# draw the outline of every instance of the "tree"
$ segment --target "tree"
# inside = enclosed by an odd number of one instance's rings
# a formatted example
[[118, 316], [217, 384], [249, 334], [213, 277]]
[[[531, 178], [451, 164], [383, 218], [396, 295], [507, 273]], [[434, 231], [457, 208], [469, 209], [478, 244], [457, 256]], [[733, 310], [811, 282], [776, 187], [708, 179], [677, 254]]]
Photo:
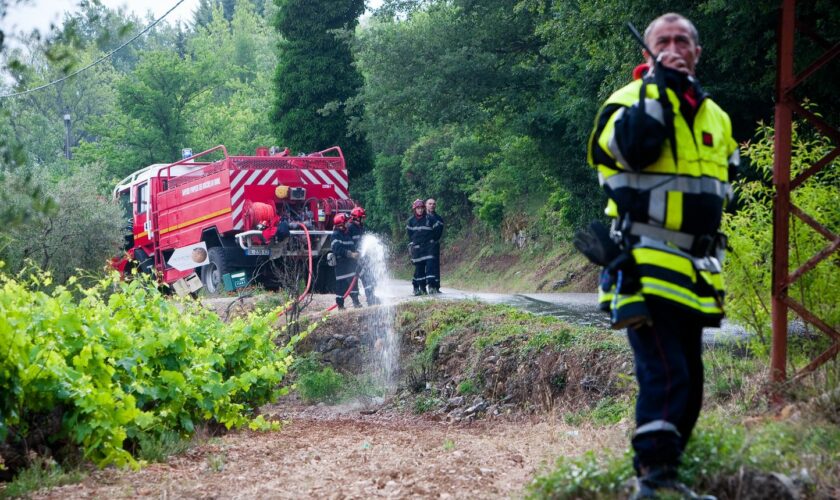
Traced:
[[347, 102], [355, 96], [363, 84], [362, 77], [355, 68], [348, 41], [358, 23], [358, 17], [364, 12], [364, 0], [275, 0], [279, 10], [275, 18], [275, 26], [283, 38], [279, 46], [279, 61], [275, 76], [275, 96], [271, 118], [278, 140], [298, 151], [308, 152], [322, 150], [334, 145], [341, 145], [348, 163], [348, 169], [352, 178], [357, 178], [371, 169], [371, 150], [365, 138], [358, 134], [349, 133]]
[[149, 52], [143, 56], [131, 78], [123, 79], [118, 85], [119, 105], [128, 116], [138, 121], [140, 126], [134, 132], [137, 142], [145, 145], [145, 149], [153, 155], [155, 161], [173, 161], [179, 157], [181, 148], [186, 147], [188, 131], [186, 115], [191, 104], [204, 92], [218, 84], [220, 76], [214, 68], [198, 64], [191, 64], [190, 59], [181, 59], [171, 52]]

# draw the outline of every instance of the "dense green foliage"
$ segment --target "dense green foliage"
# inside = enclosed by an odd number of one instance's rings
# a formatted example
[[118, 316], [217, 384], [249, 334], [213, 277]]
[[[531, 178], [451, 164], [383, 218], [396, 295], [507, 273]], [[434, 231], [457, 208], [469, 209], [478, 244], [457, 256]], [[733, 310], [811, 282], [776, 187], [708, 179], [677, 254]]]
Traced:
[[[137, 463], [128, 450], [148, 439], [159, 439], [166, 433], [191, 434], [202, 422], [214, 422], [229, 428], [248, 424], [256, 428], [270, 425], [259, 417], [254, 420], [256, 408], [287, 391], [279, 386], [292, 360], [291, 349], [303, 334], [292, 337], [287, 346], [277, 349], [273, 324], [278, 310], [222, 323], [218, 316], [192, 301], [177, 302], [165, 297], [142, 279], [123, 284], [110, 277], [85, 290], [72, 281], [47, 293], [38, 290], [50, 283], [36, 280], [22, 281], [0, 274], [0, 352], [5, 353], [0, 362], [0, 441], [15, 447], [50, 446], [57, 452], [65, 443], [80, 447], [85, 457], [100, 465]], [[59, 411], [60, 429], [44, 443], [33, 443], [38, 433], [36, 423]]]
[[[624, 26], [630, 20], [641, 29], [664, 10], [661, 2], [514, 0], [387, 0], [368, 27], [358, 34], [357, 60], [366, 80], [363, 95], [366, 114], [362, 122], [376, 154], [375, 191], [364, 196], [377, 222], [397, 235], [414, 197], [438, 197], [439, 209], [455, 229], [477, 217], [509, 238], [510, 228], [527, 229], [533, 243], [568, 235], [580, 224], [597, 216], [603, 201], [593, 172], [585, 163], [585, 144], [600, 102], [629, 80], [632, 68], [642, 61], [639, 49]], [[670, 2], [666, 8], [686, 15], [697, 24], [704, 52], [697, 71], [701, 83], [734, 119], [736, 140], [751, 138], [757, 121], [771, 117], [775, 66], [775, 35], [779, 2], [772, 0], [744, 3], [709, 0]], [[838, 40], [838, 11], [823, 1], [798, 6], [800, 23], [823, 37], [822, 42], [803, 36], [796, 45], [804, 60]], [[803, 93], [824, 104], [826, 116], [840, 116], [830, 89], [838, 77], [837, 64], [818, 73]]]
[[[757, 173], [758, 180], [743, 180], [735, 184], [741, 206], [738, 212], [725, 215], [724, 226], [732, 250], [726, 263], [727, 286], [729, 302], [728, 315], [736, 322], [747, 327], [757, 337], [752, 346], [765, 355], [770, 350], [770, 305], [772, 270], [773, 220], [773, 190], [771, 182], [773, 170], [773, 128], [762, 125], [758, 130], [756, 141], [744, 145], [743, 154], [750, 159]], [[840, 269], [837, 265], [837, 259], [829, 257], [799, 279], [789, 290], [791, 298], [806, 306], [828, 325], [840, 326], [840, 292], [836, 285], [840, 280]], [[840, 191], [840, 164], [836, 160], [821, 173], [813, 177], [792, 192], [792, 203], [834, 234], [840, 233], [840, 213], [837, 209], [837, 196]], [[800, 123], [794, 127], [793, 150], [791, 168], [794, 178], [828, 154], [835, 147], [827, 137], [814, 136]], [[798, 218], [792, 216], [790, 235], [790, 271], [794, 271], [828, 245], [827, 240]]]
[[352, 34], [365, 7], [363, 0], [275, 0], [278, 10], [274, 23], [281, 36], [279, 61], [274, 80], [274, 94], [272, 120], [276, 136], [297, 151], [309, 152], [323, 150], [335, 145], [342, 146], [351, 178], [358, 180], [371, 169], [370, 149], [364, 137], [348, 129], [350, 100], [355, 97], [364, 82], [354, 66], [348, 40]]

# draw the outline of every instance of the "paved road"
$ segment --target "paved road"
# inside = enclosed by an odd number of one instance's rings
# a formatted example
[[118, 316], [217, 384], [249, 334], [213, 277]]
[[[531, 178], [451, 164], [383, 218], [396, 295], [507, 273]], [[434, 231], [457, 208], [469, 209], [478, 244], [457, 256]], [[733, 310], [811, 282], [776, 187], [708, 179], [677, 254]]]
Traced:
[[[460, 290], [443, 286], [441, 295], [433, 297], [443, 300], [477, 300], [491, 304], [504, 304], [519, 308], [538, 315], [551, 315], [571, 323], [587, 326], [609, 327], [609, 316], [597, 309], [597, 293], [540, 293], [510, 294], [490, 293]], [[415, 299], [410, 281], [403, 280], [389, 280], [377, 290], [377, 294], [391, 304]], [[704, 340], [707, 345], [745, 337], [744, 328], [724, 321], [722, 328], [708, 328], [704, 330]], [[428, 297], [418, 297], [424, 299]]]

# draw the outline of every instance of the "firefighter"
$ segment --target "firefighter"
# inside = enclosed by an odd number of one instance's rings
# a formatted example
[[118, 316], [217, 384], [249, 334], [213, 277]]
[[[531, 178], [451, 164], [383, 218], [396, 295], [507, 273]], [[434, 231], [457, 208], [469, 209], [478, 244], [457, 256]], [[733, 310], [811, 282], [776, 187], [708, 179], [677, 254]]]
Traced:
[[[362, 255], [360, 263], [359, 279], [362, 283], [368, 305], [375, 305], [380, 303], [379, 299], [375, 296], [375, 287], [376, 283], [374, 274], [365, 255]], [[366, 213], [363, 207], [357, 206], [352, 209], [350, 218], [348, 222], [348, 227], [354, 241], [357, 251], [361, 251], [362, 247], [361, 241], [365, 231], [364, 224]]]
[[432, 238], [431, 242], [432, 248], [432, 259], [429, 260], [426, 267], [428, 294], [440, 294], [440, 244], [444, 228], [444, 222], [442, 217], [436, 213], [436, 199], [430, 198], [425, 202], [426, 214], [432, 224]]
[[701, 50], [695, 25], [681, 15], [671, 13], [658, 17], [646, 28], [644, 39], [653, 54], [643, 51], [650, 71], [611, 95], [599, 111], [588, 145], [588, 162], [598, 170], [600, 184], [608, 196], [607, 214], [614, 219], [612, 231], [604, 230], [590, 239], [602, 248], [617, 241], [616, 252], [597, 247], [593, 254], [610, 256], [599, 287], [600, 303], [611, 311], [614, 328], [626, 327], [633, 353], [639, 390], [636, 407], [636, 429], [631, 441], [637, 478], [633, 498], [656, 498], [660, 492], [675, 492], [686, 498], [700, 498], [677, 481], [677, 468], [702, 406], [703, 368], [701, 356], [703, 327], [718, 326], [723, 316], [721, 265], [724, 237], [718, 233], [724, 208], [731, 197], [729, 173], [738, 163], [738, 147], [732, 136], [730, 117], [704, 92], [694, 75]]
[[415, 267], [414, 274], [412, 282], [415, 296], [427, 295], [427, 264], [432, 258], [432, 224], [426, 214], [424, 200], [418, 199], [412, 203], [413, 215], [407, 221], [406, 228], [408, 237], [411, 260]]
[[[344, 309], [344, 296], [350, 286], [357, 271], [359, 254], [347, 223], [349, 219], [345, 213], [339, 213], [333, 218], [334, 230], [332, 235], [331, 250], [336, 257], [335, 276], [335, 298], [338, 309]], [[354, 307], [361, 307], [358, 296], [358, 289], [354, 286], [354, 290], [349, 291]]]

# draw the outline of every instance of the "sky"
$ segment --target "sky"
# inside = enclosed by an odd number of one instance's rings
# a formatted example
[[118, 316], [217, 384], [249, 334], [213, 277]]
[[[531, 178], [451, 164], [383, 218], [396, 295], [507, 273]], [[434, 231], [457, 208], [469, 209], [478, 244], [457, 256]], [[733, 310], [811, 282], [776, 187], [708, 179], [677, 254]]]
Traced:
[[[15, 5], [15, 0], [11, 0], [5, 17], [0, 22], [0, 27], [8, 36], [20, 31], [29, 32], [36, 28], [43, 35], [49, 31], [51, 24], [58, 25], [61, 21], [65, 12], [72, 12], [78, 10], [79, 0], [25, 0], [20, 4]], [[155, 20], [176, 4], [179, 0], [135, 0], [131, 1], [123, 0], [101, 0], [101, 3], [112, 9], [127, 5], [129, 10], [133, 11], [145, 20], [147, 12], [151, 11]], [[179, 20], [183, 22], [188, 22], [192, 20], [192, 14], [199, 4], [199, 0], [185, 0], [174, 11], [167, 16], [166, 21], [173, 22]], [[368, 8], [375, 8], [381, 4], [383, 0], [367, 0]]]
[[[0, 25], [7, 36], [21, 31], [29, 32], [36, 28], [42, 35], [48, 32], [51, 24], [58, 25], [63, 18], [65, 12], [78, 11], [79, 0], [26, 0], [22, 3], [15, 5], [13, 0], [11, 0], [5, 17], [0, 21]], [[127, 6], [144, 20], [147, 12], [151, 12], [155, 19], [162, 15], [179, 1], [177, 0], [134, 0], [130, 2], [126, 0], [101, 0], [102, 4], [113, 9]], [[191, 20], [193, 12], [199, 4], [199, 0], [186, 0], [167, 16], [166, 20], [172, 22], [178, 20], [187, 21]]]

